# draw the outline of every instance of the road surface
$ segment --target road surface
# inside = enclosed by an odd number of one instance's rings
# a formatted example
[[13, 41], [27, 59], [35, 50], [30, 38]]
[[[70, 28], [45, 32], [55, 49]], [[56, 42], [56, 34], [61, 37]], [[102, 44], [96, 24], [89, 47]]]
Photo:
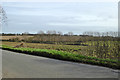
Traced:
[[2, 67], [3, 78], [117, 78], [119, 74], [112, 69], [107, 68], [103, 67], [96, 66], [84, 64], [71, 62], [58, 60], [42, 57], [35, 56], [23, 54], [9, 51], [2, 50], [2, 56], [3, 60]]

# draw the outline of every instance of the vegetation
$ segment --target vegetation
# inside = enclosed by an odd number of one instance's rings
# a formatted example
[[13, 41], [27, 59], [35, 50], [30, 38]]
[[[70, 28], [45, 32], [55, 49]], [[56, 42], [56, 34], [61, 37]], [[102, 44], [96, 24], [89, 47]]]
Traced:
[[[85, 51], [86, 51], [87, 47], [88, 46], [84, 46], [72, 45], [65, 45], [51, 44], [45, 44], [31, 43], [24, 43], [24, 47], [26, 48], [30, 48], [43, 49], [47, 49], [60, 51], [64, 51], [69, 52], [75, 54], [87, 55]], [[8, 45], [13, 47], [21, 43], [19, 42], [11, 42], [3, 41], [2, 44], [4, 45]]]
[[[107, 59], [105, 58], [112, 59], [116, 59], [116, 60], [118, 59], [120, 55], [119, 52], [120, 44], [119, 44], [120, 42], [118, 37], [117, 36], [117, 32], [108, 32], [102, 33], [96, 32], [92, 33], [94, 32], [86, 32], [82, 34], [84, 35], [73, 35], [73, 33], [72, 32], [68, 32], [67, 36], [65, 33], [63, 36], [63, 34], [59, 32], [59, 34], [56, 33], [56, 31], [47, 31], [47, 33], [45, 33], [42, 31], [37, 32], [40, 34], [36, 34], [32, 36], [29, 36], [31, 35], [27, 33], [29, 32], [24, 33], [24, 35], [18, 36], [11, 38], [7, 40], [7, 39], [5, 40], [5, 39], [2, 41], [6, 41], [6, 40], [12, 42], [17, 42], [34, 43], [38, 43], [40, 44], [38, 48], [37, 45], [38, 44], [28, 44], [27, 47], [32, 48], [50, 49], [52, 49], [62, 51], [66, 51], [68, 52], [81, 54], [86, 56], [90, 56], [100, 58]], [[3, 37], [4, 39], [4, 36]], [[8, 36], [7, 37], [8, 39]]]
[[104, 66], [116, 69], [119, 69], [120, 67], [120, 65], [118, 61], [116, 60], [106, 59], [102, 59], [94, 57], [83, 56], [83, 55], [78, 54], [74, 54], [64, 51], [50, 50], [46, 49], [42, 49], [28, 48], [14, 48], [10, 46], [3, 45], [2, 48], [2, 49], [11, 50], [12, 51], [26, 53], [27, 54], [41, 56], [48, 57], [57, 59], [71, 61], [78, 62], [82, 63], [91, 64], [97, 65]]
[[[86, 32], [82, 34], [84, 35], [75, 35], [71, 32], [69, 32], [66, 34], [62, 34], [62, 32], [59, 32], [59, 34], [55, 31], [47, 31], [45, 34], [43, 31], [39, 31], [38, 34], [32, 34], [32, 35], [27, 32], [23, 34], [19, 35], [18, 34], [12, 38], [2, 40], [4, 42], [1, 44], [11, 46], [11, 48], [7, 47], [8, 48], [3, 47], [3, 49], [6, 49], [14, 51], [22, 52], [22, 51], [26, 53], [26, 52], [35, 55], [50, 57], [65, 60], [67, 60], [79, 62], [88, 63], [106, 66], [114, 68], [118, 68], [119, 65], [117, 61], [118, 61], [120, 55], [119, 51], [120, 47], [120, 44], [119, 37], [117, 37], [117, 32], [107, 32], [103, 33], [95, 32]], [[24, 41], [24, 46], [22, 43], [22, 48], [16, 48], [14, 47], [22, 42], [23, 43]], [[116, 61], [115, 64], [113, 63], [115, 62], [102, 62], [98, 60], [107, 60]], [[26, 51], [30, 49], [35, 50], [35, 53], [33, 50], [33, 53], [29, 51]], [[80, 57], [78, 56], [82, 56], [86, 57], [84, 59]], [[7, 33], [7, 37], [7, 38], [10, 37]], [[52, 51], [54, 52], [52, 54], [51, 50]], [[36, 51], [37, 49], [38, 51], [37, 53]], [[41, 50], [43, 51], [45, 52], [41, 52]], [[49, 53], [50, 51], [50, 54], [47, 53]], [[58, 55], [59, 52], [59, 57]], [[4, 37], [6, 36], [2, 36]], [[24, 50], [25, 48], [25, 52]], [[114, 67], [112, 66], [114, 65]], [[76, 57], [77, 56], [79, 57]], [[90, 59], [91, 58], [93, 59]]]
[[6, 13], [5, 12], [1, 5], [0, 6], [0, 17], [1, 21], [0, 19], [0, 25], [2, 23], [6, 23], [7, 19]]
[[[42, 56], [59, 59], [71, 61], [84, 63], [98, 65], [104, 66], [117, 69], [120, 69], [120, 63], [118, 59], [120, 55], [119, 48], [120, 50], [120, 43], [119, 39], [118, 34], [117, 32], [101, 32], [103, 33], [95, 32], [84, 32], [83, 35], [74, 35], [73, 32], [68, 32], [67, 34], [63, 34], [63, 33], [59, 31], [57, 32], [53, 30], [54, 31], [49, 31], [51, 30], [47, 31], [46, 30], [46, 34], [44, 31], [40, 31], [36, 34], [30, 34], [29, 32], [25, 32], [21, 34], [3, 34], [5, 33], [0, 34], [3, 38], [2, 41], [9, 41], [7, 42], [3, 42], [4, 45], [0, 48], [13, 51], [20, 52], [33, 55]], [[2, 23], [6, 23], [7, 21], [7, 19], [6, 14], [4, 10], [0, 5], [0, 17], [1, 19], [0, 24]], [[24, 46], [16, 48], [13, 46], [15, 46], [21, 42], [23, 42], [27, 45], [26, 46], [22, 45]], [[7, 46], [8, 45], [10, 46]]]

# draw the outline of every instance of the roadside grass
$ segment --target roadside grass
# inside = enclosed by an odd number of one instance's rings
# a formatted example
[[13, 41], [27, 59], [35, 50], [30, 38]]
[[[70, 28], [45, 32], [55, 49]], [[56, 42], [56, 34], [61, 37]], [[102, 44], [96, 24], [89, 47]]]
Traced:
[[[95, 48], [97, 47], [95, 45], [96, 41], [90, 41], [82, 44], [86, 44], [89, 46], [79, 45], [67, 45], [53, 44], [48, 44], [34, 43], [25, 43], [24, 41], [24, 47], [26, 48], [30, 48], [43, 49], [54, 50], [61, 51], [65, 51], [73, 54], [77, 54], [85, 56], [88, 56], [100, 58], [102, 57], [99, 57], [98, 52], [97, 54]], [[120, 54], [116, 52], [118, 52], [117, 49], [119, 49], [114, 46], [114, 41], [109, 41], [110, 46], [109, 47], [108, 52], [105, 54], [108, 55], [104, 58], [105, 52], [102, 54], [101, 52], [101, 54], [103, 57], [103, 59], [106, 59], [118, 60], [118, 54]], [[14, 42], [2, 41], [2, 42], [1, 46], [3, 44], [4, 45], [15, 46], [19, 44], [21, 44], [21, 42]], [[104, 44], [103, 43], [103, 41], [100, 41], [100, 45]], [[103, 50], [102, 48], [101, 50]]]
[[79, 54], [75, 54], [68, 52], [64, 51], [52, 50], [48, 49], [44, 49], [30, 48], [22, 48], [24, 47], [18, 48], [13, 48], [12, 46], [2, 45], [2, 47], [0, 48], [7, 50], [18, 52], [27, 54], [31, 55], [42, 56], [52, 58], [63, 60], [77, 62], [88, 64], [97, 65], [107, 67], [116, 69], [120, 69], [120, 62], [117, 60], [107, 59], [103, 59], [94, 57], [84, 56]]
[[[83, 46], [73, 45], [62, 45], [58, 44], [60, 45], [56, 44], [47, 44], [33, 43], [24, 43], [24, 45], [26, 48], [30, 48], [43, 49], [57, 50], [60, 51], [65, 51], [76, 54], [88, 55], [84, 53], [87, 53], [85, 52], [87, 48], [87, 46]], [[12, 42], [2, 41], [3, 46], [4, 45], [15, 46], [21, 43], [22, 42]]]

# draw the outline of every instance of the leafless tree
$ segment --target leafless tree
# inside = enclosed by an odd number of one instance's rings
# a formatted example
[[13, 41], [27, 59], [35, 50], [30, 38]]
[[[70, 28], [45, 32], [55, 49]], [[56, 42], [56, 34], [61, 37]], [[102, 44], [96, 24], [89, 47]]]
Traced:
[[37, 34], [45, 34], [44, 31], [40, 30], [40, 32], [39, 30]]
[[0, 4], [0, 23], [4, 22], [4, 24], [7, 20], [6, 14], [4, 10]]
[[56, 34], [56, 31], [54, 30], [49, 30], [45, 33], [50, 34]]
[[30, 33], [28, 32], [24, 32], [23, 35], [28, 35]]
[[73, 32], [68, 32], [67, 34], [71, 36], [73, 35]]
[[60, 31], [58, 31], [57, 34], [62, 35], [64, 34]]
[[95, 37], [96, 36], [100, 37], [101, 35], [101, 33], [99, 32], [95, 32], [93, 33]]

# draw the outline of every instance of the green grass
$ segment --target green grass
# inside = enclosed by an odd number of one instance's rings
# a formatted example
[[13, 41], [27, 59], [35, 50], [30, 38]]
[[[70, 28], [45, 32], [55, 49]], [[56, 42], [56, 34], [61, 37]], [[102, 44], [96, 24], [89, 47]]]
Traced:
[[[24, 43], [24, 47], [26, 48], [30, 48], [43, 49], [55, 50], [60, 51], [65, 51], [70, 53], [77, 54], [85, 56], [98, 57], [96, 58], [111, 59], [118, 60], [119, 55], [118, 55], [117, 51], [118, 53], [118, 48], [114, 45], [114, 41], [112, 41], [110, 42], [109, 40], [110, 45], [108, 51], [109, 52], [106, 52], [99, 54], [96, 52], [96, 46], [95, 45], [96, 41], [90, 41], [85, 43], [89, 46], [77, 45], [67, 45], [53, 44], [48, 44], [34, 43]], [[13, 46], [13, 47], [17, 45], [21, 44], [21, 42], [12, 42], [2, 41], [2, 42], [1, 46], [2, 44], [5, 45]], [[104, 42], [100, 41], [101, 42], [99, 47], [97, 48], [101, 48], [100, 47], [104, 49], [99, 49], [102, 51], [107, 50], [105, 48], [101, 47], [101, 43], [102, 45], [103, 43]], [[102, 55], [102, 57], [99, 56]], [[83, 44], [85, 44], [84, 42]], [[105, 55], [106, 53], [106, 57]], [[91, 45], [92, 44], [94, 45]]]
[[43, 49], [29, 48], [22, 48], [24, 47], [18, 48], [13, 48], [12, 46], [2, 45], [2, 49], [13, 51], [23, 53], [32, 55], [41, 56], [53, 58], [57, 59], [70, 61], [83, 63], [97, 65], [108, 67], [116, 69], [120, 69], [120, 63], [119, 65], [120, 61], [119, 63], [117, 60], [108, 59], [104, 59], [93, 57], [84, 56], [79, 54], [75, 54], [68, 52], [64, 51], [60, 51], [47, 49]]
[[[31, 48], [44, 49], [56, 50], [60, 51], [64, 51], [76, 54], [79, 54], [86, 55], [85, 52], [87, 48], [87, 46], [83, 46], [71, 45], [60, 45], [56, 44], [58, 45], [54, 44], [47, 44], [33, 43], [26, 43], [23, 45], [27, 48]], [[21, 44], [21, 42], [10, 42], [2, 41], [3, 46], [4, 45], [15, 46]]]

